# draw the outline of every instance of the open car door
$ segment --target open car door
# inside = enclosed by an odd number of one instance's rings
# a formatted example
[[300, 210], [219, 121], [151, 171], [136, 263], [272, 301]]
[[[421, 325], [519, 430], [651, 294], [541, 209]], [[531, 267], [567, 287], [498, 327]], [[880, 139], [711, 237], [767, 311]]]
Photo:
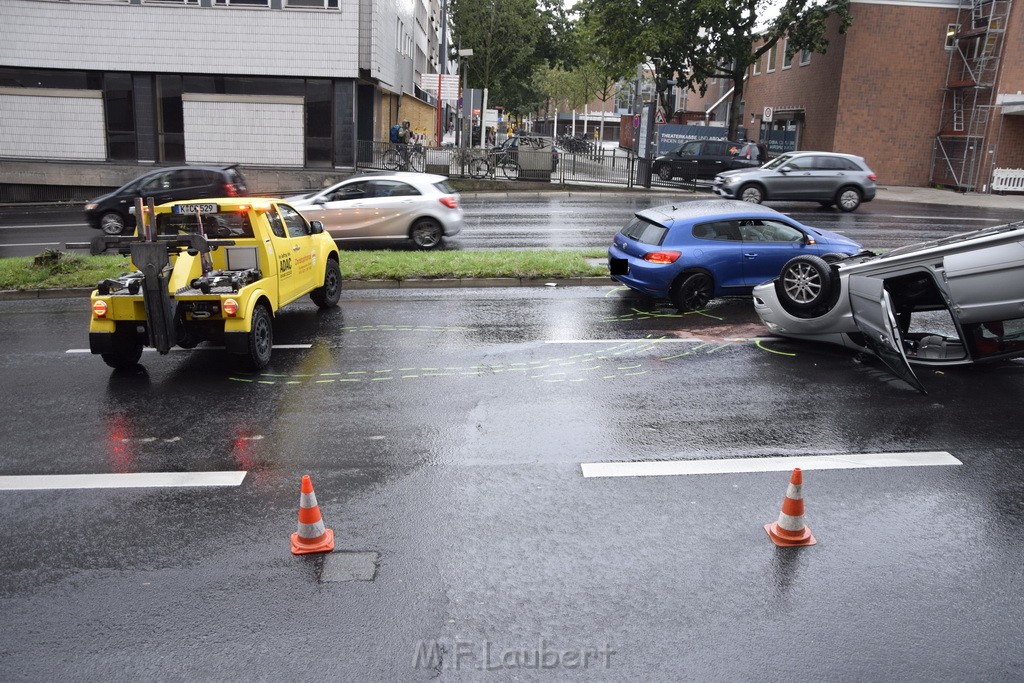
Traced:
[[849, 287], [852, 311], [855, 324], [864, 336], [867, 344], [892, 373], [912, 386], [923, 394], [928, 393], [911, 368], [904, 352], [903, 343], [895, 317], [889, 295], [885, 290], [883, 280], [869, 277], [852, 275], [849, 279]]

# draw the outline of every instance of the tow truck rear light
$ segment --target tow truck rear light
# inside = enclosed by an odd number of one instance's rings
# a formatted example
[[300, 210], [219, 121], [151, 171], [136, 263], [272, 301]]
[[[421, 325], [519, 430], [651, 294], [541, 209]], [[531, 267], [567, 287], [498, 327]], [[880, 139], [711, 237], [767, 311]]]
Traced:
[[643, 258], [644, 260], [652, 263], [661, 264], [669, 264], [673, 263], [681, 256], [681, 252], [675, 251], [657, 251], [646, 254]]
[[441, 203], [450, 209], [454, 209], [458, 208], [459, 204], [459, 199], [454, 196], [444, 196], [439, 199], [440, 203]]
[[233, 299], [228, 299], [224, 300], [223, 306], [223, 310], [225, 314], [229, 317], [233, 317], [237, 314], [238, 310], [238, 303]]
[[106, 302], [102, 300], [98, 300], [93, 303], [92, 308], [94, 315], [98, 318], [103, 318], [106, 316], [108, 309]]

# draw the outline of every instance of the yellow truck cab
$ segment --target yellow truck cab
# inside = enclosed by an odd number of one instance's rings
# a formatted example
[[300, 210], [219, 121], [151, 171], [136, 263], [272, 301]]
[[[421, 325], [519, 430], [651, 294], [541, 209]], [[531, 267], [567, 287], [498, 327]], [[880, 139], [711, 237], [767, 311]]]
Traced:
[[136, 203], [136, 214], [143, 217], [134, 237], [98, 236], [92, 240], [92, 253], [114, 250], [131, 256], [132, 272], [99, 283], [91, 296], [90, 349], [114, 369], [136, 366], [146, 345], [165, 355], [173, 345], [190, 349], [205, 340], [223, 344], [230, 356], [246, 369], [261, 370], [269, 364], [273, 343], [272, 319], [280, 308], [308, 294], [315, 304], [323, 308], [338, 305], [342, 283], [337, 246], [318, 221], [308, 222], [289, 204], [270, 198], [222, 198], [167, 203], [156, 207]]

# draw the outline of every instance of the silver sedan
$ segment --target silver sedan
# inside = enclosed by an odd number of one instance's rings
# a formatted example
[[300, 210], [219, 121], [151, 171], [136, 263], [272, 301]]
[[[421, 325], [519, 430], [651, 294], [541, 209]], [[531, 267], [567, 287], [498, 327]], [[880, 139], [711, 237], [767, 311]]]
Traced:
[[401, 172], [397, 173], [354, 176], [318, 192], [290, 197], [285, 199], [309, 221], [321, 221], [329, 234], [336, 240], [373, 240], [390, 239], [411, 240], [419, 248], [428, 249], [438, 246], [444, 238], [460, 233], [464, 219], [460, 197], [449, 184], [446, 176], [429, 174]]

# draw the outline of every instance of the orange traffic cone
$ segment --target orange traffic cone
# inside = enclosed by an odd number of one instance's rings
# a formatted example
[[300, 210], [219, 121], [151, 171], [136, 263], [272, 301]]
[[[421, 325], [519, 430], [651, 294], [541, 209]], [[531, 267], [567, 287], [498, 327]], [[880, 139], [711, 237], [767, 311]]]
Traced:
[[771, 540], [778, 546], [805, 546], [814, 545], [816, 541], [811, 532], [804, 522], [804, 504], [802, 492], [802, 471], [798, 468], [794, 468], [778, 521], [764, 526]]
[[297, 532], [291, 535], [291, 553], [296, 554], [304, 554], [324, 552], [331, 552], [334, 548], [334, 535], [332, 530], [326, 528], [321, 516], [309, 475], [304, 475], [302, 479]]

